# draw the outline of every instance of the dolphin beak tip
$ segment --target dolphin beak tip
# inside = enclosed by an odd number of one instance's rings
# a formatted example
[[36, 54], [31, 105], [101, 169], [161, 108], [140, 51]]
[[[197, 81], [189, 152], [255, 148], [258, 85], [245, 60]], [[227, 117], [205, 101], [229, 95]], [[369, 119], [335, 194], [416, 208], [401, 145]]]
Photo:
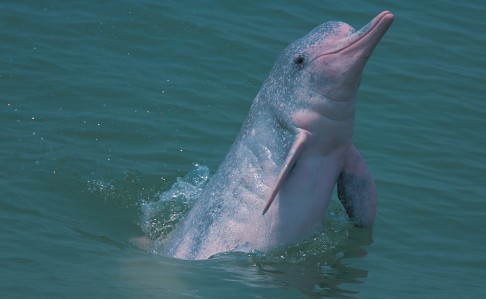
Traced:
[[383, 11], [381, 15], [383, 16], [383, 18], [389, 19], [391, 22], [394, 18], [394, 14], [391, 12], [387, 10], [385, 11]]

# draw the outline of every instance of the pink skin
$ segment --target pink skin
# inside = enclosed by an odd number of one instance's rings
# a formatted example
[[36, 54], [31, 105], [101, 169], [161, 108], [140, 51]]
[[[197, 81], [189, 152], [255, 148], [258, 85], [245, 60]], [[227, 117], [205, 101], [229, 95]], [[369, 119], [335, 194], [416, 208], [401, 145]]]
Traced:
[[[352, 221], [358, 226], [371, 226], [376, 216], [376, 187], [366, 164], [352, 144], [352, 134], [354, 127], [355, 98], [362, 71], [373, 50], [392, 22], [394, 16], [386, 11], [380, 14], [361, 30], [350, 35], [351, 27], [344, 23], [322, 42], [306, 50], [312, 57], [307, 70], [310, 78], [308, 84], [300, 84], [308, 88], [296, 92], [300, 101], [305, 102], [306, 108], [292, 114], [291, 119], [297, 135], [294, 152], [298, 153], [298, 157], [288, 157], [265, 206], [262, 214], [267, 212], [275, 198], [277, 198], [278, 222], [273, 231], [284, 232], [278, 241], [286, 243], [308, 234], [319, 224], [327, 208], [335, 182], [339, 183], [339, 197]], [[308, 97], [309, 86], [315, 90], [317, 95]], [[323, 54], [321, 49], [328, 49]], [[290, 176], [288, 169], [293, 169]], [[298, 159], [299, 163], [293, 164]]]
[[373, 179], [364, 161], [352, 142], [354, 126], [355, 99], [362, 71], [373, 50], [392, 22], [393, 14], [383, 11], [361, 30], [355, 32], [351, 26], [340, 22], [332, 22], [323, 24], [289, 46], [280, 56], [253, 103], [248, 117], [228, 154], [192, 209], [176, 230], [164, 242], [166, 255], [183, 259], [204, 259], [218, 253], [231, 250], [246, 251], [253, 250], [264, 251], [299, 241], [308, 236], [319, 226], [328, 206], [334, 186], [338, 184], [338, 195], [350, 218], [358, 226], [367, 226], [373, 223], [376, 213], [376, 191]]
[[[362, 70], [371, 53], [392, 22], [393, 16], [390, 12], [384, 11], [374, 18], [364, 29], [349, 35], [353, 28], [343, 22], [340, 27], [334, 30], [334, 35], [329, 36], [322, 42], [307, 50], [312, 60], [309, 72], [319, 78], [317, 84], [319, 91], [327, 100], [308, 98], [307, 101], [312, 109], [294, 113], [292, 119], [294, 127], [309, 132], [316, 132], [323, 135], [314, 147], [319, 149], [324, 156], [328, 151], [329, 145], [334, 146], [329, 140], [335, 139], [325, 134], [328, 130], [323, 131], [322, 129], [333, 125], [328, 123], [328, 119], [344, 121], [354, 116], [354, 107], [344, 107], [349, 106], [346, 102], [354, 100]], [[269, 199], [264, 208], [263, 215], [267, 212], [276, 196], [278, 187], [273, 189]], [[280, 175], [277, 181], [284, 181], [285, 169]], [[352, 122], [348, 122], [352, 130], [354, 126], [354, 118]], [[320, 84], [320, 80], [333, 83], [331, 84]], [[320, 49], [328, 49], [323, 53]], [[304, 95], [298, 98], [305, 98]], [[340, 128], [341, 131], [347, 128]], [[303, 93], [308, 92], [304, 89]], [[340, 134], [345, 136], [349, 134]]]

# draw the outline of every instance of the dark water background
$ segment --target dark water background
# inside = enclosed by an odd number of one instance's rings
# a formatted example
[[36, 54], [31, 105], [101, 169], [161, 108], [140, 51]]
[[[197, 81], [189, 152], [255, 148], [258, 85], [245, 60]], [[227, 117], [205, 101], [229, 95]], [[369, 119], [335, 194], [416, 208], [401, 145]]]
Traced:
[[[486, 296], [486, 191], [486, 107], [485, 101], [486, 71], [486, 6], [479, 1], [403, 2], [372, 1], [279, 1], [4, 1], [0, 5], [0, 298], [66, 297], [179, 298], [478, 298]], [[397, 18], [368, 63], [360, 89], [354, 141], [366, 159], [376, 179], [379, 193], [379, 214], [373, 231], [355, 229], [349, 224], [337, 200], [331, 206], [321, 240], [287, 248], [268, 256], [233, 254], [209, 261], [178, 261], [133, 247], [132, 238], [142, 236], [152, 238], [170, 231], [196, 198], [199, 185], [217, 168], [236, 135], [252, 101], [277, 56], [286, 45], [326, 20], [341, 20], [359, 29], [382, 10], [391, 10]]]

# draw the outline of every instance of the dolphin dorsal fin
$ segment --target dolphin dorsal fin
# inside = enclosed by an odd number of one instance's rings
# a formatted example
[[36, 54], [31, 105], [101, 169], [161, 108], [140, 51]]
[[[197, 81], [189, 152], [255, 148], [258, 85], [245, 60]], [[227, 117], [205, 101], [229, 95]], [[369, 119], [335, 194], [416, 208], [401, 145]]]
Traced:
[[263, 215], [267, 212], [275, 198], [282, 184], [283, 183], [298, 159], [302, 153], [309, 137], [309, 132], [299, 129], [294, 142], [286, 158], [283, 166], [278, 176], [269, 198], [262, 213]]

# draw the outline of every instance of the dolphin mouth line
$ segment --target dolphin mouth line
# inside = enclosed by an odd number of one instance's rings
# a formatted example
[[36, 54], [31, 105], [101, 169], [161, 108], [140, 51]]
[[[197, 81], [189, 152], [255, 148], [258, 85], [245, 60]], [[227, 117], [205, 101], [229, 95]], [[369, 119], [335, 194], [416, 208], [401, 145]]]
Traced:
[[[369, 27], [366, 32], [362, 34], [356, 39], [352, 41], [348, 44], [342, 47], [320, 55], [314, 58], [313, 60], [315, 60], [323, 56], [337, 53], [347, 49], [358, 43], [363, 39], [369, 35], [371, 33], [384, 22], [387, 17], [391, 20], [385, 24], [384, 28], [381, 33], [381, 37], [384, 34], [391, 23], [391, 21], [393, 18], [393, 14], [389, 11], [383, 11], [383, 12], [379, 14], [369, 23], [371, 25], [365, 25], [365, 27]], [[362, 57], [365, 58], [367, 57]]]

